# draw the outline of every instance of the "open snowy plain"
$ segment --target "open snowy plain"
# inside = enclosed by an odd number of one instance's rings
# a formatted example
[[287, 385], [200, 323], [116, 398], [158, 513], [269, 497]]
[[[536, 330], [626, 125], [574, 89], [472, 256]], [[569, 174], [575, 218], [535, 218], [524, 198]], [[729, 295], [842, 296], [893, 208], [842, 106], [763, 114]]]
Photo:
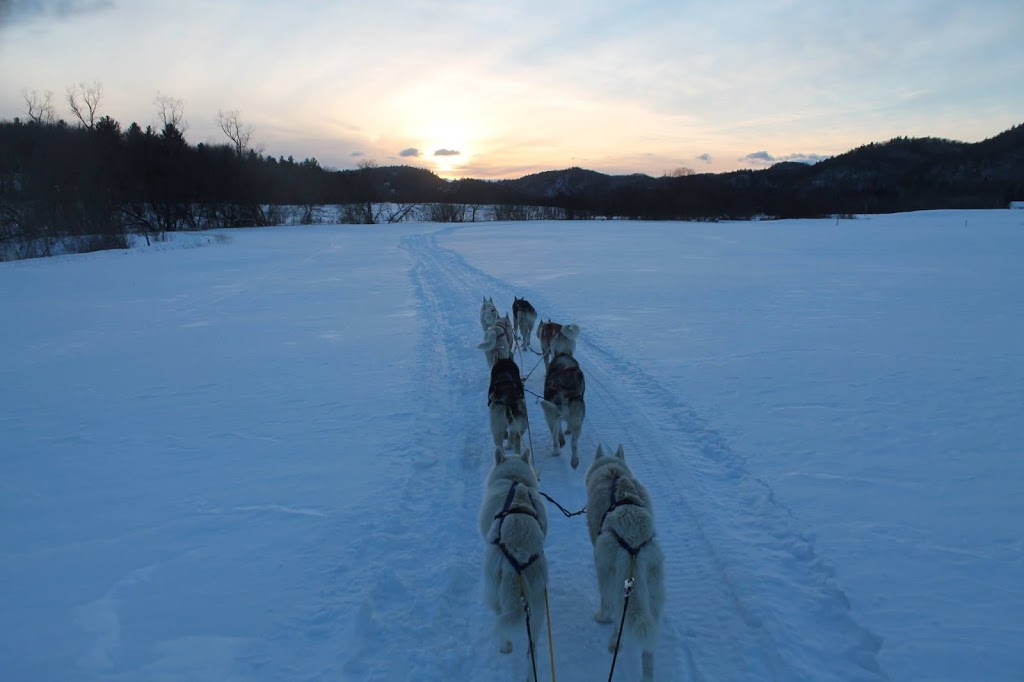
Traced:
[[[480, 297], [492, 296], [503, 313], [522, 295], [546, 318], [582, 326], [577, 355], [588, 381], [579, 471], [551, 454], [539, 406], [528, 396], [542, 490], [573, 510], [584, 506], [583, 474], [598, 443], [624, 446], [627, 458], [653, 497], [667, 572], [668, 608], [655, 661], [660, 680], [1021, 680], [1024, 674], [1024, 210], [926, 212], [855, 219], [728, 223], [556, 222], [288, 227], [187, 235], [157, 247], [0, 264], [0, 679], [7, 681], [521, 680], [529, 665], [521, 653], [501, 656], [481, 594], [483, 545], [475, 521], [493, 454], [486, 417], [487, 366], [478, 344]], [[593, 622], [597, 592], [585, 523], [549, 509], [548, 551], [554, 659], [562, 682], [606, 680], [610, 626]], [[627, 643], [616, 666], [616, 680], [637, 679], [640, 654]], [[527, 389], [541, 394], [544, 370], [528, 352], [521, 363]], [[550, 679], [546, 637], [539, 648], [540, 679]]]

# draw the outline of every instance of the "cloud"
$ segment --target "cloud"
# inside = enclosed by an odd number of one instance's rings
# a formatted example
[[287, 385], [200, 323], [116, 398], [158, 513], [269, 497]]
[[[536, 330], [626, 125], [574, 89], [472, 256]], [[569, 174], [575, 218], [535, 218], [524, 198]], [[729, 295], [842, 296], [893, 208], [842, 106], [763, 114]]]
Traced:
[[760, 151], [748, 154], [738, 160], [757, 166], [770, 166], [777, 162], [777, 158], [766, 151]]
[[59, 20], [66, 20], [78, 15], [93, 13], [112, 9], [116, 7], [114, 0], [9, 0], [0, 2], [0, 27], [4, 24], [22, 22], [40, 19], [55, 18]]
[[461, 154], [460, 151], [445, 149], [439, 149], [434, 152], [433, 156], [457, 156]]
[[758, 151], [744, 156], [738, 160], [755, 166], [768, 167], [777, 163], [788, 162], [803, 163], [808, 165], [812, 165], [831, 157], [817, 154], [794, 153], [781, 157], [777, 157], [766, 151]]
[[788, 155], [779, 160], [784, 161], [788, 161], [808, 164], [809, 166], [832, 157], [816, 154], [807, 154], [797, 153]]
[[398, 153], [400, 157], [421, 157], [421, 152], [416, 148], [407, 148]]
[[695, 157], [699, 160], [705, 163], [709, 164], [713, 162], [712, 154], [705, 153]]
[[350, 154], [351, 157], [356, 158], [365, 157], [366, 153], [362, 151], [355, 151]]

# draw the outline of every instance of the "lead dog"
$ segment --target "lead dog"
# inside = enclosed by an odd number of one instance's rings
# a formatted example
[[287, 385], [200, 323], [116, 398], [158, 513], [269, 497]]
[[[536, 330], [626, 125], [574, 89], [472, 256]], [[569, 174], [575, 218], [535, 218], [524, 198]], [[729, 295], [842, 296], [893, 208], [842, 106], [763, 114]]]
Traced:
[[539, 483], [531, 463], [529, 449], [521, 456], [506, 456], [500, 448], [496, 448], [494, 465], [488, 477], [486, 491], [478, 519], [480, 531], [486, 542], [484, 564], [484, 584], [486, 600], [497, 616], [497, 632], [502, 643], [500, 649], [503, 654], [512, 652], [511, 634], [514, 630], [525, 626], [524, 600], [530, 611], [531, 633], [535, 641], [542, 630], [544, 597], [548, 575], [544, 546], [548, 525], [545, 506], [538, 498]]
[[535, 308], [524, 298], [519, 298], [515, 297], [512, 308], [514, 326], [518, 331], [526, 348], [530, 348], [530, 338], [533, 333], [534, 326], [536, 322], [537, 314]]
[[498, 318], [494, 324], [486, 330], [484, 341], [476, 347], [484, 351], [488, 366], [492, 367], [497, 359], [510, 358], [513, 354], [513, 329], [507, 314], [503, 318]]
[[544, 385], [544, 398], [539, 401], [552, 437], [552, 446], [553, 454], [557, 455], [565, 444], [565, 439], [561, 426], [564, 419], [567, 425], [566, 433], [571, 435], [571, 465], [574, 470], [579, 465], [578, 446], [582, 425], [585, 415], [585, 379], [577, 361], [570, 355], [561, 353], [554, 356], [547, 369]]
[[[625, 601], [624, 582], [630, 578], [634, 579], [626, 611], [623, 630], [642, 647], [642, 682], [653, 682], [653, 653], [659, 634], [659, 625], [665, 602], [663, 570], [664, 558], [655, 536], [651, 499], [647, 491], [635, 478], [625, 460], [623, 446], [619, 446], [614, 455], [606, 455], [599, 444], [594, 460], [585, 477], [587, 496], [587, 524], [592, 543], [601, 604], [594, 618], [601, 623], [620, 622]], [[614, 652], [617, 632], [613, 634], [608, 648]]]
[[512, 358], [497, 359], [492, 368], [488, 396], [489, 421], [495, 447], [503, 447], [503, 442], [507, 439], [510, 447], [517, 453], [521, 452], [522, 433], [529, 427], [524, 388], [518, 367]]
[[489, 328], [494, 325], [497, 320], [498, 314], [495, 306], [491, 297], [483, 298], [480, 313], [480, 321], [483, 333], [486, 333]]
[[563, 325], [549, 320], [541, 323], [537, 328], [537, 335], [540, 345], [545, 367], [549, 366], [549, 358], [555, 354], [562, 353], [573, 355], [576, 347], [576, 343], [580, 330], [578, 325], [572, 324]]

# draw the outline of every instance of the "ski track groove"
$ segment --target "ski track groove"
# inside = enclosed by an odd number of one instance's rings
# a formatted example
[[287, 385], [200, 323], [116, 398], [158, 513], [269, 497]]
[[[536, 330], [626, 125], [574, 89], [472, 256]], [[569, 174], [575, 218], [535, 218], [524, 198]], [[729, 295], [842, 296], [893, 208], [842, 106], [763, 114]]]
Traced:
[[[878, 639], [851, 620], [845, 598], [786, 508], [776, 502], [769, 486], [747, 473], [742, 457], [687, 404], [630, 361], [596, 330], [584, 326], [576, 353], [588, 381], [587, 412], [580, 443], [580, 469], [570, 470], [568, 446], [555, 458], [536, 398], [528, 394], [529, 438], [544, 491], [573, 511], [585, 505], [583, 478], [599, 442], [610, 448], [624, 444], [627, 460], [654, 497], [660, 544], [666, 556], [666, 603], [662, 637], [655, 655], [657, 678], [664, 680], [830, 679], [855, 680], [886, 679], [877, 662]], [[361, 577], [368, 595], [355, 615], [358, 646], [341, 669], [355, 680], [525, 679], [528, 669], [523, 640], [516, 643], [516, 656], [500, 656], [492, 630], [493, 618], [482, 597], [482, 542], [475, 522], [493, 451], [486, 416], [487, 369], [483, 354], [474, 347], [483, 336], [477, 320], [481, 296], [493, 296], [502, 315], [514, 296], [526, 295], [545, 318], [579, 323], [535, 292], [522, 289], [470, 266], [461, 255], [438, 244], [438, 237], [464, 227], [452, 227], [428, 234], [403, 237], [401, 247], [411, 256], [410, 276], [419, 306], [420, 334], [415, 384], [422, 393], [415, 432], [409, 435], [410, 478], [397, 486], [398, 512], [369, 524], [361, 549], [370, 565], [392, 565], [372, 579]], [[613, 627], [593, 622], [598, 600], [591, 550], [582, 516], [568, 519], [549, 507], [548, 555], [553, 636], [560, 680], [605, 679], [611, 660], [606, 645]], [[755, 590], [761, 560], [772, 570], [770, 591], [793, 590], [794, 599], [810, 596], [825, 625], [836, 630], [820, 652], [784, 638], [785, 625]], [[432, 525], [434, 535], [422, 534], [423, 522], [438, 504], [454, 507], [459, 523]], [[639, 652], [626, 642], [615, 671], [625, 680], [639, 670]], [[543, 393], [543, 368], [537, 368], [525, 383], [528, 391]], [[549, 676], [545, 634], [538, 643], [538, 670]], [[538, 355], [515, 356], [524, 376], [534, 368]], [[373, 545], [386, 535], [390, 561]]]

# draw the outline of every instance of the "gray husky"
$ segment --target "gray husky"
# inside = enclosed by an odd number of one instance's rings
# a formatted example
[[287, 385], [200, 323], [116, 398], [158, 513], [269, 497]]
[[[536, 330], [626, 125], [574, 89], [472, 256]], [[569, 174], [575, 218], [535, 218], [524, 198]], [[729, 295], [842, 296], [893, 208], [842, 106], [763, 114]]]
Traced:
[[507, 315], [498, 318], [494, 324], [486, 330], [484, 341], [476, 347], [484, 351], [488, 366], [492, 367], [497, 359], [513, 357], [513, 350], [514, 334], [511, 322]]
[[579, 326], [574, 324], [563, 325], [549, 320], [539, 324], [537, 328], [537, 335], [540, 345], [545, 367], [549, 365], [549, 358], [555, 354], [562, 353], [573, 355], [576, 348], [576, 343], [580, 330]]
[[548, 523], [545, 506], [538, 496], [539, 483], [531, 463], [529, 449], [521, 456], [506, 456], [501, 448], [496, 448], [494, 465], [488, 477], [486, 491], [478, 519], [480, 531], [486, 541], [484, 565], [484, 588], [487, 601], [497, 616], [497, 629], [501, 643], [500, 652], [512, 652], [512, 632], [520, 628], [526, 632], [524, 600], [530, 611], [531, 634], [536, 642], [545, 620], [543, 608], [548, 572], [544, 549]]
[[522, 436], [529, 426], [525, 399], [525, 391], [518, 367], [512, 358], [497, 359], [492, 367], [488, 395], [488, 403], [491, 433], [496, 447], [503, 447], [503, 442], [507, 439], [510, 447], [517, 453], [521, 452]]
[[[619, 623], [622, 617], [625, 600], [624, 582], [633, 578], [623, 629], [642, 649], [642, 682], [653, 682], [653, 654], [659, 633], [659, 626], [665, 600], [663, 572], [664, 557], [655, 537], [652, 505], [649, 493], [635, 478], [625, 461], [623, 448], [621, 444], [614, 455], [606, 455], [599, 445], [594, 460], [585, 477], [587, 496], [587, 519], [590, 538], [592, 542], [601, 604], [594, 618], [601, 623]], [[617, 632], [613, 632], [609, 647], [611, 651], [615, 650]]]
[[579, 465], [578, 444], [585, 413], [585, 377], [577, 362], [571, 355], [560, 353], [554, 356], [547, 369], [544, 385], [544, 398], [539, 401], [552, 437], [553, 454], [558, 455], [565, 441], [561, 426], [564, 419], [567, 425], [566, 434], [571, 434], [571, 465], [574, 470]]
[[530, 338], [533, 333], [534, 326], [536, 322], [537, 316], [535, 308], [524, 298], [515, 297], [512, 308], [514, 325], [522, 339], [526, 348], [530, 348]]

